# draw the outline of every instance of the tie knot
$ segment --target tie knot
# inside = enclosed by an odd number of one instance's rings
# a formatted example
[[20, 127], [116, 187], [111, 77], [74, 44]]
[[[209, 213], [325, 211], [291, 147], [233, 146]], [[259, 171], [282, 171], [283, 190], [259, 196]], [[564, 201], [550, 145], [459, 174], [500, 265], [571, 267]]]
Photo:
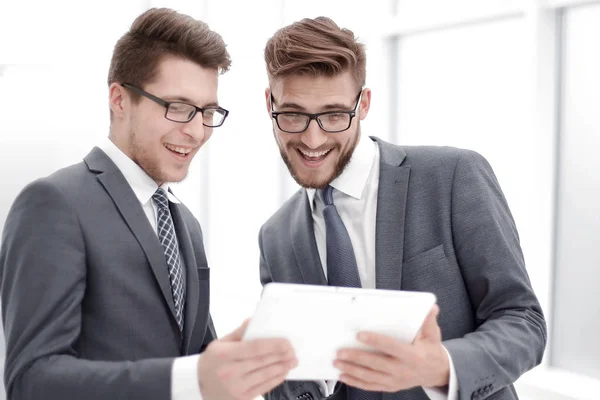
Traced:
[[164, 189], [160, 188], [159, 187], [152, 197], [157, 206], [158, 207], [164, 210], [164, 209], [168, 209], [168, 200], [167, 195]]
[[333, 205], [333, 194], [332, 196], [333, 187], [329, 185], [326, 188], [322, 189], [322, 197], [325, 205]]

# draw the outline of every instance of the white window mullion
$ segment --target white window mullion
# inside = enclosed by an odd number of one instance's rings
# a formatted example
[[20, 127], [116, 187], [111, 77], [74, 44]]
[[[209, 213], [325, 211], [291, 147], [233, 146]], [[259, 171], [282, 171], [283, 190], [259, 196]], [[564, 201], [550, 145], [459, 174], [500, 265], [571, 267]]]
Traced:
[[543, 7], [543, 0], [529, 0], [529, 6], [526, 12], [529, 46], [532, 55], [530, 67], [532, 111], [531, 139], [538, 149], [530, 166], [536, 169], [536, 187], [531, 189], [532, 193], [536, 193], [538, 204], [533, 215], [528, 216], [539, 228], [538, 232], [545, 232], [545, 236], [536, 238], [536, 242], [530, 242], [532, 247], [524, 250], [536, 255], [534, 259], [535, 265], [529, 265], [528, 270], [536, 293], [544, 311], [549, 329], [551, 325], [552, 307], [551, 301], [553, 268], [554, 238], [554, 219], [557, 161], [556, 157], [557, 149], [560, 73], [560, 62], [558, 52], [560, 45], [560, 35], [558, 23], [557, 10]]

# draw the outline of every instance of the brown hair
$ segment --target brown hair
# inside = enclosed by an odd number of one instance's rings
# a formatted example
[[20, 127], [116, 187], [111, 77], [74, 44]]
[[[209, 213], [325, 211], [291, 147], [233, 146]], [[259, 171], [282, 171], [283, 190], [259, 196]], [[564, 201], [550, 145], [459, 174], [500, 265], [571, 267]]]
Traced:
[[331, 77], [350, 70], [353, 74], [356, 82], [360, 87], [364, 86], [366, 77], [366, 61], [365, 46], [359, 42], [351, 30], [339, 27], [334, 21], [326, 17], [318, 17], [314, 19], [306, 18], [278, 30], [267, 43], [264, 54], [269, 81], [277, 80], [293, 75], [326, 76]]
[[[151, 8], [136, 18], [129, 30], [116, 43], [111, 61], [108, 78], [109, 87], [113, 82], [128, 83], [140, 87], [152, 81], [156, 77], [158, 66], [164, 56], [171, 55], [181, 57], [192, 61], [206, 68], [215, 68], [222, 74], [230, 68], [231, 61], [222, 37], [217, 33], [209, 29], [208, 24], [167, 8]], [[138, 96], [132, 93], [133, 100], [137, 100]]]

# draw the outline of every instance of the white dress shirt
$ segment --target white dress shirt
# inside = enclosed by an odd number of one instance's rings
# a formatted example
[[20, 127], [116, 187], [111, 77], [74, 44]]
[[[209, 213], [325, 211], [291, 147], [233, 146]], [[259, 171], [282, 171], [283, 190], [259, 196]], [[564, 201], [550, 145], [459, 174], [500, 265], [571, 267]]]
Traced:
[[[376, 228], [377, 196], [379, 181], [379, 150], [377, 144], [366, 136], [362, 135], [348, 164], [341, 175], [332, 181], [330, 185], [335, 189], [332, 193], [335, 206], [348, 232], [354, 251], [362, 288], [376, 288], [375, 248]], [[324, 205], [321, 196], [316, 196], [316, 189], [307, 189], [307, 194], [311, 208], [316, 242], [322, 267], [327, 277], [326, 233], [323, 212]], [[435, 388], [423, 388], [431, 400], [454, 400], [458, 398], [458, 384], [452, 360], [448, 352], [450, 367], [450, 381], [447, 389]], [[324, 395], [328, 396], [333, 393], [336, 381], [319, 382]]]
[[[156, 183], [147, 173], [116, 146], [110, 139], [106, 139], [100, 147], [115, 164], [124, 176], [134, 192], [140, 203], [149, 221], [155, 232], [157, 232], [157, 205], [152, 201], [152, 197], [158, 188]], [[197, 368], [199, 355], [190, 355], [192, 356], [179, 357], [175, 359], [172, 368], [171, 377], [172, 381], [171, 386], [171, 400], [202, 400], [202, 396], [199, 388]], [[165, 183], [160, 186], [166, 191], [169, 201], [175, 203], [181, 203], [169, 190], [169, 184]]]

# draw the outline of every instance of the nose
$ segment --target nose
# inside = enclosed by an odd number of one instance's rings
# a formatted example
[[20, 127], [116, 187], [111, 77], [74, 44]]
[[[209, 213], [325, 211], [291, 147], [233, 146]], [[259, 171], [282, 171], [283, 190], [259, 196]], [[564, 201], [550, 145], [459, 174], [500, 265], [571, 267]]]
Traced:
[[199, 143], [202, 143], [204, 140], [208, 129], [212, 129], [203, 125], [203, 119], [201, 113], [197, 113], [192, 119], [192, 120], [186, 123], [182, 123], [181, 132], [189, 136]]
[[312, 149], [317, 149], [327, 141], [327, 133], [322, 130], [318, 124], [316, 120], [311, 120], [307, 128], [301, 135], [301, 141], [308, 147]]

